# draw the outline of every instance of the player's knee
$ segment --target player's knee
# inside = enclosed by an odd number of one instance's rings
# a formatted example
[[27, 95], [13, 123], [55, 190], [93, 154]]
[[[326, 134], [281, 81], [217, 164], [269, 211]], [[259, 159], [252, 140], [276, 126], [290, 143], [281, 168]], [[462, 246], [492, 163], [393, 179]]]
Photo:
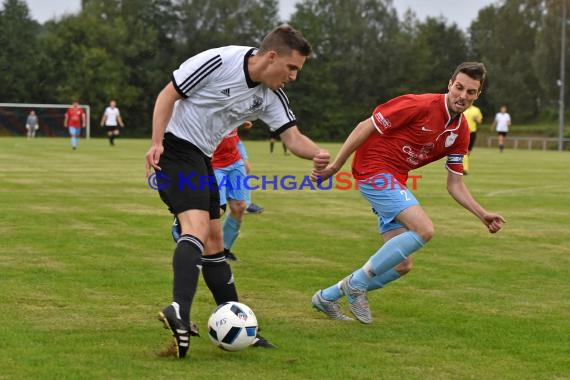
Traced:
[[246, 210], [247, 206], [245, 201], [235, 201], [230, 203], [230, 210], [233, 216], [238, 216], [240, 217], [244, 215]]
[[430, 221], [431, 222], [427, 223], [419, 228], [417, 229], [419, 230], [415, 231], [423, 240], [423, 241], [427, 243], [428, 241], [432, 239], [435, 233], [435, 229], [433, 223]]

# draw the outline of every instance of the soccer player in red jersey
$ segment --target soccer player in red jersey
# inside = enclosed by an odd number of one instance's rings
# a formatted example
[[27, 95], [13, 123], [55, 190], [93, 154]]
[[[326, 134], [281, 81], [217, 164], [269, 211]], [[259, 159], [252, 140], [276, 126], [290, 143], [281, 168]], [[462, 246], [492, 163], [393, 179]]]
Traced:
[[[224, 250], [226, 259], [237, 261], [237, 257], [230, 251], [239, 234], [247, 206], [247, 190], [244, 182], [247, 175], [244, 161], [238, 146], [240, 140], [237, 128], [225, 136], [225, 137], [215, 150], [212, 159], [212, 164], [218, 185], [220, 194], [220, 206], [226, 215], [222, 226], [222, 231]], [[250, 128], [252, 124], [249, 120], [242, 125], [246, 128]]]
[[442, 94], [402, 95], [376, 107], [371, 117], [359, 123], [344, 143], [335, 160], [323, 170], [313, 170], [312, 180], [323, 180], [338, 172], [351, 154], [355, 152], [352, 167], [353, 176], [359, 180], [359, 188], [363, 196], [368, 200], [379, 220], [379, 228], [385, 242], [369, 259], [364, 265], [338, 283], [316, 293], [312, 300], [313, 306], [333, 319], [350, 320], [341, 310], [338, 300], [345, 294], [352, 314], [362, 323], [372, 323], [372, 317], [367, 298], [368, 291], [380, 288], [408, 273], [412, 266], [411, 254], [423, 247], [434, 235], [433, 223], [414, 196], [404, 184], [410, 171], [447, 156], [447, 189], [451, 196], [461, 205], [478, 217], [491, 233], [497, 233], [506, 221], [501, 215], [487, 211], [473, 198], [463, 181], [463, 157], [467, 154], [470, 136], [468, 125], [462, 114], [479, 96], [486, 76], [486, 70], [482, 62], [464, 62], [457, 67], [448, 83], [448, 93]]
[[72, 106], [68, 109], [65, 115], [64, 122], [64, 127], [68, 128], [71, 140], [72, 149], [75, 150], [77, 149], [78, 139], [81, 132], [81, 128], [84, 128], [86, 125], [86, 118], [85, 111], [79, 105], [78, 100], [73, 100]]

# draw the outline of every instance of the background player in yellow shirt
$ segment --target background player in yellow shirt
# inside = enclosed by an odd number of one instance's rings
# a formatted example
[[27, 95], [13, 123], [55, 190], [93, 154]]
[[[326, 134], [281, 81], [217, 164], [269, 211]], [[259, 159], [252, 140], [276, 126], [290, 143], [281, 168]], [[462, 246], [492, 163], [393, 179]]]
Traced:
[[483, 116], [478, 106], [472, 105], [462, 113], [466, 119], [469, 126], [470, 132], [470, 140], [468, 148], [468, 154], [463, 158], [464, 175], [468, 174], [469, 170], [469, 158], [472, 150], [475, 144], [477, 136], [477, 126], [483, 122]]

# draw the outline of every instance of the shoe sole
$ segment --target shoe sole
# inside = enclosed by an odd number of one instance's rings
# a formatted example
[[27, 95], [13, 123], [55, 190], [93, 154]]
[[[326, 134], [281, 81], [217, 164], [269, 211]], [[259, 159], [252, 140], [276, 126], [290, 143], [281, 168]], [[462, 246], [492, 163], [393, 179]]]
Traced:
[[169, 330], [174, 341], [174, 346], [176, 350], [176, 357], [180, 359], [180, 355], [179, 348], [177, 340], [175, 336], [175, 332], [171, 328], [167, 318], [162, 311], [159, 314], [158, 320], [162, 322], [164, 324], [164, 328]]

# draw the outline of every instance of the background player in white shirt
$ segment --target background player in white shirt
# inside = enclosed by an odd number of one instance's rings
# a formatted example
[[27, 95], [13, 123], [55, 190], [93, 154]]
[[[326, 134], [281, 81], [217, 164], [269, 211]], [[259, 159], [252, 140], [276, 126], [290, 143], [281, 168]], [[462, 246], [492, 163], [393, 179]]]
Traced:
[[110, 145], [113, 146], [115, 137], [119, 135], [119, 127], [123, 128], [124, 124], [120, 114], [119, 110], [116, 106], [116, 100], [111, 100], [109, 106], [105, 110], [100, 123], [101, 127], [106, 127], [109, 141]]
[[511, 126], [511, 117], [507, 112], [507, 108], [504, 104], [500, 109], [500, 112], [496, 114], [495, 118], [492, 124], [491, 129], [495, 128], [498, 135], [498, 141], [500, 152], [502, 153], [504, 149], [504, 141], [509, 131], [509, 127]]
[[[229, 46], [208, 50], [190, 58], [172, 73], [171, 80], [157, 96], [153, 117], [152, 145], [146, 155], [146, 175], [150, 176], [152, 167], [154, 171], [161, 198], [180, 222], [182, 235], [178, 240], [173, 259], [174, 284], [172, 302], [160, 312], [160, 318], [171, 331], [175, 340], [178, 358], [184, 357], [188, 351], [190, 331], [190, 309], [201, 269], [205, 281], [218, 304], [229, 301], [239, 301], [231, 269], [225, 259], [220, 218], [220, 203], [218, 189], [210, 161], [213, 151], [227, 133], [249, 120], [261, 119], [274, 131], [278, 133], [294, 154], [302, 158], [313, 160], [314, 167], [321, 171], [328, 163], [331, 156], [298, 130], [295, 118], [283, 89], [287, 83], [295, 80], [306, 59], [312, 52], [312, 48], [299, 32], [288, 26], [280, 26], [266, 36], [259, 47]], [[254, 344], [265, 347], [272, 345], [260, 337]], [[209, 178], [210, 182], [204, 184], [204, 178]]]

